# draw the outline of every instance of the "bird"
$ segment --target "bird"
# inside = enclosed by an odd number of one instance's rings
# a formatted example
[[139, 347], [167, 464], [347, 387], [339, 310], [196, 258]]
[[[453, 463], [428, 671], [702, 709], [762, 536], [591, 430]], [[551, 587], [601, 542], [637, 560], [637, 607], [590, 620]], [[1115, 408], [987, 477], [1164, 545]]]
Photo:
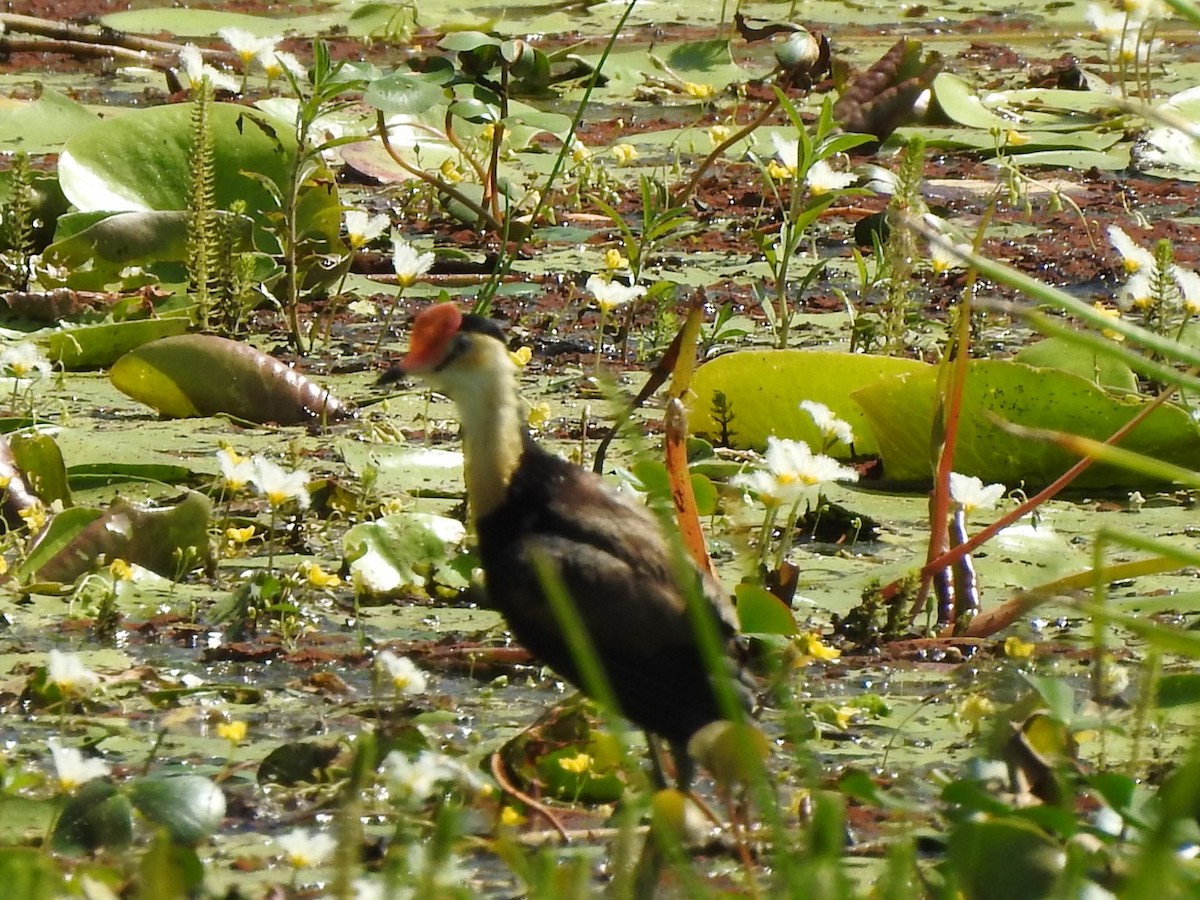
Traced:
[[[695, 773], [687, 742], [705, 726], [729, 718], [714, 679], [726, 679], [737, 705], [748, 709], [751, 695], [737, 656], [735, 609], [716, 579], [680, 556], [647, 507], [617, 492], [602, 477], [546, 450], [533, 439], [524, 420], [515, 364], [499, 324], [485, 317], [463, 312], [451, 301], [422, 309], [412, 321], [408, 353], [379, 378], [383, 385], [414, 375], [456, 404], [461, 427], [467, 505], [474, 526], [488, 605], [502, 614], [512, 634], [531, 654], [586, 694], [588, 687], [546, 595], [543, 565], [548, 565], [577, 610], [621, 715], [646, 732], [666, 740], [674, 760], [677, 784], [685, 790]], [[710, 674], [688, 606], [688, 590], [698, 591], [724, 645], [720, 671]]]

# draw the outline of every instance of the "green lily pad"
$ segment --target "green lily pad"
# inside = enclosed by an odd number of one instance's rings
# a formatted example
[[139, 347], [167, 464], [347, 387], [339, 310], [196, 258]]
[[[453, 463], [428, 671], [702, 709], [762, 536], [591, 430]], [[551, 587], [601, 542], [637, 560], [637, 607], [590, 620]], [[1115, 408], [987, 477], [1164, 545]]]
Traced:
[[140, 813], [153, 822], [165, 827], [172, 839], [178, 843], [191, 846], [212, 835], [218, 830], [225, 815], [226, 803], [221, 789], [209, 779], [194, 775], [175, 775], [145, 778], [137, 781], [131, 787], [130, 798]]
[[210, 416], [223, 413], [252, 422], [273, 422], [283, 425], [336, 420], [350, 415], [350, 411], [331, 394], [285, 364], [247, 344], [215, 336], [190, 334], [164, 338], [142, 345], [117, 360], [110, 372], [110, 381], [123, 393], [172, 417]]
[[[1010, 434], [994, 422], [997, 417], [1026, 427], [1062, 431], [1102, 441], [1140, 412], [1148, 400], [1111, 395], [1089, 380], [1067, 372], [1010, 361], [978, 360], [969, 362], [954, 465], [956, 471], [1009, 485], [1045, 485], [1077, 461], [1077, 457], [1053, 444]], [[887, 480], [902, 483], [925, 483], [932, 477], [931, 440], [938, 397], [937, 369], [928, 367], [855, 390], [851, 396], [860, 404], [879, 443]], [[1186, 410], [1168, 405], [1156, 409], [1121, 443], [1122, 448], [1188, 467], [1200, 454], [1200, 433]], [[1144, 475], [1095, 464], [1075, 483], [1079, 486], [1124, 487], [1144, 485]]]
[[1111, 390], [1136, 393], [1138, 386], [1137, 376], [1130, 367], [1121, 360], [1099, 354], [1091, 349], [1061, 338], [1050, 338], [1025, 346], [1015, 355], [1015, 360], [1029, 365], [1057, 369], [1075, 374]]
[[458, 520], [422, 513], [400, 513], [358, 525], [348, 531], [343, 542], [345, 557], [351, 571], [356, 591], [372, 597], [393, 597], [415, 588], [423, 590], [434, 568], [446, 565], [452, 554], [452, 548], [458, 546], [465, 536], [465, 530]]
[[[867, 456], [881, 452], [863, 410], [849, 398], [853, 389], [929, 368], [925, 364], [913, 360], [829, 351], [783, 350], [748, 350], [722, 355], [698, 368], [692, 383], [689, 417], [693, 433], [720, 444], [725, 436], [733, 447], [764, 448], [768, 436], [803, 440], [818, 449], [823, 441], [810, 416], [798, 407], [801, 400], [813, 400], [827, 405], [833, 413], [850, 424], [855, 434], [854, 451]], [[719, 391], [732, 417], [723, 428], [721, 411], [715, 401]], [[833, 456], [849, 456], [849, 449], [839, 444], [830, 449]]]
[[51, 333], [47, 339], [50, 359], [68, 370], [96, 369], [108, 366], [129, 351], [149, 342], [165, 337], [183, 334], [191, 323], [186, 317], [174, 316], [107, 323], [77, 327], [64, 327]]
[[100, 120], [97, 115], [59, 92], [46, 88], [34, 102], [5, 97], [0, 99], [0, 145], [4, 150], [22, 150], [28, 153], [42, 153], [55, 151], [74, 135], [95, 125]]

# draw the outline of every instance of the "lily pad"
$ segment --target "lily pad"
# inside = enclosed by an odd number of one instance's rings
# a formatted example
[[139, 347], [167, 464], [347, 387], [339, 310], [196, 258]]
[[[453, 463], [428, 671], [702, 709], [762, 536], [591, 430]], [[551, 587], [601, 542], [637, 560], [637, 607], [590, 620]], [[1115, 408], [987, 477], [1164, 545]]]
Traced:
[[[694, 376], [688, 417], [694, 433], [720, 444], [725, 437], [732, 446], [744, 448], [763, 448], [768, 436], [804, 440], [814, 447], [820, 447], [823, 439], [809, 415], [798, 407], [801, 400], [822, 402], [855, 430], [854, 452], [871, 456], [881, 451], [862, 409], [849, 398], [855, 388], [929, 368], [924, 364], [913, 360], [829, 351], [779, 350], [750, 350], [722, 355], [700, 367]], [[838, 444], [829, 451], [836, 456], [849, 456], [849, 448]], [[726, 413], [722, 413], [718, 393], [724, 397]], [[722, 417], [732, 413], [732, 417], [722, 426]]]
[[[1009, 485], [1043, 485], [1062, 474], [1078, 458], [1055, 445], [1008, 433], [995, 421], [1000, 418], [1026, 427], [1056, 430], [1104, 440], [1142, 410], [1148, 401], [1140, 398], [1115, 396], [1076, 374], [1011, 361], [979, 360], [969, 362], [954, 466], [956, 471]], [[887, 480], [902, 483], [925, 483], [932, 477], [931, 440], [938, 397], [937, 369], [927, 367], [853, 391], [853, 397], [862, 407], [878, 440]], [[1122, 448], [1181, 465], [1192, 465], [1200, 452], [1200, 433], [1185, 409], [1167, 405], [1154, 410], [1121, 444]], [[1145, 484], [1144, 476], [1107, 466], [1095, 465], [1075, 483], [1079, 486], [1125, 487]]]
[[283, 363], [249, 345], [213, 335], [179, 335], [144, 344], [119, 359], [110, 370], [110, 380], [120, 391], [168, 416], [185, 417], [226, 414], [258, 423], [274, 422], [282, 425], [336, 420], [350, 415], [350, 411], [327, 391]]
[[129, 351], [149, 342], [165, 337], [183, 334], [191, 323], [186, 317], [174, 316], [59, 329], [48, 335], [49, 358], [68, 370], [94, 369], [108, 366]]

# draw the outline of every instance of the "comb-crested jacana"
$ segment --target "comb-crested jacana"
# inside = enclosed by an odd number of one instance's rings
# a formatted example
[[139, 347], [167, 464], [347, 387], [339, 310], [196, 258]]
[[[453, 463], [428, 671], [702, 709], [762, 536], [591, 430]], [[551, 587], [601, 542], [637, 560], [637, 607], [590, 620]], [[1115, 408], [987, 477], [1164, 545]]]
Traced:
[[[578, 612], [623, 715], [648, 732], [662, 736], [670, 745], [681, 785], [690, 779], [691, 763], [686, 750], [688, 740], [703, 726], [725, 718], [677, 575], [682, 570], [711, 610], [721, 640], [732, 643], [735, 611], [717, 581], [693, 566], [681, 566], [657, 519], [644, 507], [615, 493], [602, 478], [541, 448], [530, 436], [522, 416], [515, 366], [498, 325], [482, 317], [462, 313], [454, 304], [446, 303], [425, 309], [413, 320], [409, 353], [380, 379], [384, 383], [415, 375], [456, 403], [461, 421], [467, 499], [476, 530], [489, 604], [502, 613], [514, 635], [529, 651], [577, 687], [586, 687], [545, 592], [539, 564], [549, 563]], [[731, 655], [721, 662], [719, 678], [737, 672]], [[739, 702], [749, 699], [744, 687], [730, 679]]]

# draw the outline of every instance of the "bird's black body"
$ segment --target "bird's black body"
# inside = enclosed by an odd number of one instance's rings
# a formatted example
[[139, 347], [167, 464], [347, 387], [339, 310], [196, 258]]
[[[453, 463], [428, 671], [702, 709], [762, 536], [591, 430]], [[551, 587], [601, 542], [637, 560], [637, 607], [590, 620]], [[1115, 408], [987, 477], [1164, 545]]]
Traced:
[[[734, 632], [732, 604], [714, 579], [685, 561], [665, 539], [656, 518], [644, 507], [619, 497], [596, 475], [543, 450], [528, 436], [521, 413], [515, 366], [494, 323], [461, 313], [448, 302], [426, 309], [414, 320], [409, 352], [390, 379], [401, 372], [418, 375], [457, 404], [462, 427], [465, 479], [491, 605], [503, 614], [517, 639], [533, 654], [575, 685], [587, 689], [542, 584], [543, 563], [548, 563], [578, 612], [622, 714], [647, 731], [670, 741], [681, 785], [691, 774], [686, 742], [701, 728], [726, 717], [702, 652], [687, 598], [695, 590], [725, 639]], [[717, 662], [734, 673], [737, 668], [731, 657]], [[749, 701], [748, 693], [730, 678], [741, 700]]]
[[[533, 560], [548, 559], [576, 605], [623, 715], [644, 729], [662, 736], [674, 745], [683, 745], [703, 725], [724, 718], [678, 580], [675, 556], [663, 538], [657, 521], [648, 511], [613, 494], [599, 477], [546, 451], [528, 439], [502, 504], [476, 523], [490, 603], [504, 615], [516, 637], [532, 653], [577, 686], [582, 686], [577, 667], [543, 591]], [[717, 624], [724, 637], [732, 637], [728, 603], [716, 585], [690, 566], [684, 568], [710, 600]]]

